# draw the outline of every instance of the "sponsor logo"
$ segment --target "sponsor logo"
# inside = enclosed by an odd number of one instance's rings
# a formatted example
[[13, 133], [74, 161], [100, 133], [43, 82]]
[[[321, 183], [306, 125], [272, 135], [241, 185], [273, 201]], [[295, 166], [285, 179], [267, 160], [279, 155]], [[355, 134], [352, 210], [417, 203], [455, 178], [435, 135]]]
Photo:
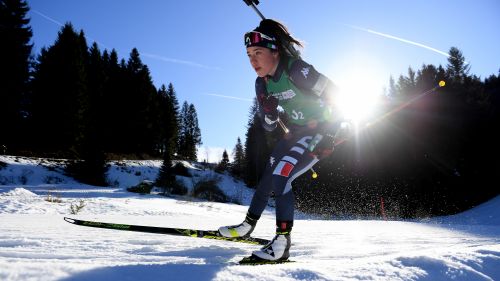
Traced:
[[283, 92], [275, 93], [271, 94], [274, 95], [272, 96], [280, 100], [286, 100], [294, 98], [296, 95], [296, 93], [291, 89], [288, 90]]
[[309, 74], [310, 68], [310, 67], [306, 67], [302, 69], [301, 72], [303, 75], [306, 80], [308, 75]]

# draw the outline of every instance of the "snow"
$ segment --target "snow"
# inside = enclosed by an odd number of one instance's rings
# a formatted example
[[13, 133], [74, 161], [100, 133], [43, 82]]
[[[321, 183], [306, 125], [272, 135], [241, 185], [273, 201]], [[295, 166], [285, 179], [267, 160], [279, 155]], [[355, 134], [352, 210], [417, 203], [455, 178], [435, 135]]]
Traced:
[[[256, 249], [254, 245], [204, 239], [91, 228], [73, 225], [64, 221], [63, 216], [107, 222], [188, 228], [215, 229], [222, 225], [239, 223], [244, 217], [253, 191], [229, 176], [216, 174], [185, 162], [194, 178], [182, 178], [190, 190], [197, 180], [217, 176], [221, 177], [220, 187], [234, 201], [242, 204], [206, 202], [186, 196], [178, 197], [165, 197], [157, 194], [141, 195], [127, 192], [126, 188], [143, 180], [155, 180], [161, 161], [112, 161], [108, 176], [111, 187], [97, 187], [81, 184], [63, 175], [59, 166], [63, 161], [5, 156], [0, 156], [0, 161], [8, 164], [0, 169], [0, 280], [223, 280], [500, 280], [500, 196], [462, 214], [419, 221], [344, 220], [326, 220], [299, 213], [292, 234], [291, 256], [295, 263], [258, 266], [239, 266], [236, 262]], [[264, 213], [253, 235], [257, 237], [272, 238], [274, 231], [274, 211], [270, 206]], [[70, 206], [79, 204], [82, 199], [86, 206], [76, 215], [70, 215]]]

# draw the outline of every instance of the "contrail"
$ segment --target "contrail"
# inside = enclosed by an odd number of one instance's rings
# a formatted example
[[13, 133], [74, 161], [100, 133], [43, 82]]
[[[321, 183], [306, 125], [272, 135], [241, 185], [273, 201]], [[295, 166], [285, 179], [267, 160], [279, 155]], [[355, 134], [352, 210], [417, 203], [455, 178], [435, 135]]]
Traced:
[[65, 25], [60, 22], [40, 12], [34, 9], [32, 9], [30, 10], [42, 17], [60, 26], [62, 26]]
[[[64, 24], [42, 13], [34, 9], [30, 10], [32, 11], [38, 15], [62, 27]], [[85, 35], [88, 41], [92, 41], [97, 43], [105, 48], [110, 48], [103, 44], [100, 42], [87, 35]]]
[[349, 27], [355, 29], [363, 31], [377, 35], [384, 37], [413, 45], [427, 49], [448, 57], [450, 57], [450, 55], [446, 52], [437, 49], [420, 43], [405, 39], [391, 35], [379, 32], [369, 29], [352, 25], [346, 24], [342, 24]]
[[[142, 53], [141, 55], [145, 57], [148, 57], [153, 59], [171, 63], [182, 64], [194, 67], [202, 68], [212, 70], [221, 70], [221, 68], [208, 66], [194, 62], [181, 60], [172, 58], [169, 58], [159, 55], [147, 53]], [[48, 16], [34, 9], [30, 10], [47, 20], [60, 26], [64, 26], [64, 24], [60, 22], [55, 19]], [[97, 43], [105, 48], [109, 49], [109, 47], [103, 44], [98, 41], [93, 39], [87, 35], [84, 36], [90, 41], [93, 41]]]
[[171, 63], [182, 64], [195, 67], [207, 69], [212, 70], [221, 70], [221, 68], [219, 67], [214, 67], [201, 64], [194, 62], [176, 59], [174, 58], [170, 58], [159, 55], [148, 53], [142, 53], [141, 55], [145, 57], [147, 57], [158, 60]]
[[203, 94], [205, 95], [219, 97], [223, 98], [232, 99], [238, 100], [251, 102], [253, 101], [252, 99], [236, 97], [232, 96], [222, 95], [218, 94], [214, 94], [206, 93], [208, 94]]

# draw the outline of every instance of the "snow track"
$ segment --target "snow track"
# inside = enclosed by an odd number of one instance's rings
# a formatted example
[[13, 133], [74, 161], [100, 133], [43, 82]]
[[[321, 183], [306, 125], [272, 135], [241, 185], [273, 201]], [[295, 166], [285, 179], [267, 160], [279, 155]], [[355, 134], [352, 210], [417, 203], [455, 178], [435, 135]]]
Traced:
[[[15, 181], [19, 172], [13, 164], [0, 171], [0, 176], [11, 179], [8, 184], [0, 185], [0, 280], [244, 280], [500, 280], [500, 196], [466, 213], [425, 221], [320, 220], [301, 214], [295, 224], [292, 236], [291, 256], [295, 263], [257, 266], [239, 266], [236, 262], [253, 251], [257, 246], [215, 240], [90, 228], [68, 224], [62, 218], [69, 215], [69, 206], [83, 199], [86, 205], [75, 218], [121, 223], [188, 228], [215, 229], [221, 225], [239, 223], [246, 213], [249, 195], [244, 195], [243, 205], [193, 201], [188, 198], [168, 198], [155, 195], [141, 196], [125, 192], [122, 186], [132, 182], [129, 172], [121, 183], [119, 174], [111, 175], [120, 182], [118, 187], [100, 188], [78, 184], [69, 179], [60, 184], [49, 184], [26, 177], [27, 185]], [[255, 237], [272, 238], [274, 231], [274, 209], [268, 208], [254, 231]], [[242, 184], [226, 178], [221, 189], [242, 189], [238, 194], [252, 194]], [[62, 202], [52, 203], [46, 201], [48, 191], [55, 192]], [[18, 164], [21, 169], [28, 170], [30, 165], [37, 166], [36, 162]], [[38, 179], [46, 178], [42, 169], [32, 173]], [[130, 164], [131, 175], [135, 166]], [[9, 162], [4, 157], [0, 161]], [[201, 174], [210, 172], [196, 171]], [[144, 170], [144, 166], [135, 165]]]

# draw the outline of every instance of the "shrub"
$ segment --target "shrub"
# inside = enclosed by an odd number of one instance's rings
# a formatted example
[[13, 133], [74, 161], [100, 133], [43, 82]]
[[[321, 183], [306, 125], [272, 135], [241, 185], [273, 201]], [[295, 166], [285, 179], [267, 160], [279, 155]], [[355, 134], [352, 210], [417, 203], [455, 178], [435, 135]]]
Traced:
[[181, 163], [177, 163], [173, 168], [173, 173], [177, 175], [188, 177], [192, 177], [192, 176], [189, 172], [188, 168], [186, 167]]
[[138, 185], [127, 188], [127, 191], [142, 194], [150, 194], [151, 191], [153, 187], [153, 183], [154, 182], [145, 180], [138, 184]]
[[[62, 203], [63, 201], [58, 193], [52, 190], [53, 191], [49, 190], [47, 192], [47, 198], [46, 196], [45, 201], [52, 203]], [[55, 196], [51, 193], [57, 193], [57, 195]]]
[[77, 160], [73, 160], [68, 163], [65, 169], [66, 174], [72, 177], [79, 182], [91, 185], [102, 186], [107, 186], [106, 178], [107, 166], [104, 159], [97, 158], [95, 159]]
[[228, 198], [227, 197], [221, 190], [217, 184], [218, 184], [218, 180], [216, 179], [210, 179], [208, 180], [200, 181], [196, 183], [194, 187], [193, 196], [198, 198], [203, 199], [210, 201], [221, 202], [228, 202]]
[[227, 169], [227, 165], [222, 165], [220, 162], [214, 169], [215, 172], [219, 174], [224, 174], [224, 173]]
[[164, 192], [165, 196], [166, 194], [181, 195], [186, 195], [188, 191], [187, 187], [181, 182], [177, 180], [174, 181], [174, 182], [167, 186], [163, 187]]
[[77, 204], [75, 204], [71, 203], [70, 208], [70, 213], [74, 215], [78, 214], [86, 205], [85, 206], [85, 202], [82, 198], [77, 206]]

